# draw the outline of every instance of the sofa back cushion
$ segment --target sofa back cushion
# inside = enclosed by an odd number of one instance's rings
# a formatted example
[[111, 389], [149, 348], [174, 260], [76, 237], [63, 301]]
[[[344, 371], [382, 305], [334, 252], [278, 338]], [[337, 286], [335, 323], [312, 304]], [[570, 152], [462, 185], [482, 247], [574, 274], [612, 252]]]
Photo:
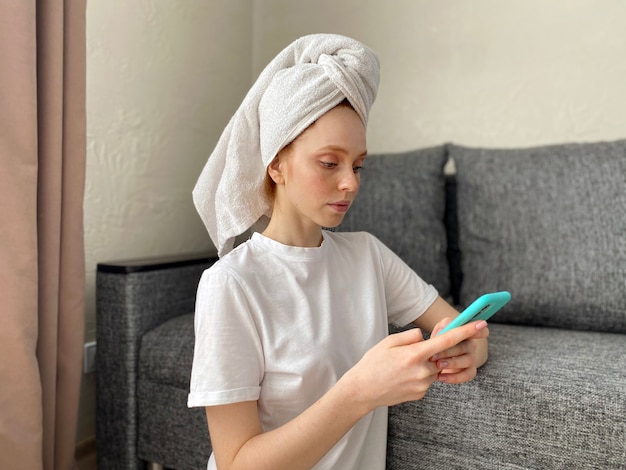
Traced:
[[523, 149], [476, 149], [450, 145], [449, 151], [457, 166], [459, 217], [459, 233], [464, 278], [461, 297], [463, 304], [467, 304], [479, 295], [490, 291], [509, 290], [513, 296], [511, 302], [493, 321], [626, 333], [626, 140], [611, 142], [557, 145]]
[[361, 172], [361, 186], [359, 194], [340, 227], [340, 231], [366, 231], [372, 233], [398, 255], [426, 281], [435, 286], [443, 297], [450, 293], [449, 271], [446, 258], [446, 236], [444, 224], [445, 197], [443, 167], [447, 159], [445, 146], [429, 148], [393, 154], [368, 156]]

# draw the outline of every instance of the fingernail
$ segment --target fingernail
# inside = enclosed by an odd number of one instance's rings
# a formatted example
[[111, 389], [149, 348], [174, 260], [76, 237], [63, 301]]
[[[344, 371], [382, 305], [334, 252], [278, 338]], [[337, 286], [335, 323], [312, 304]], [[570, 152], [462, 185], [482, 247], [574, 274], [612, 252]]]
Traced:
[[484, 328], [487, 327], [487, 322], [483, 320], [481, 321], [479, 321], [476, 325], [476, 329], [478, 329], [479, 330]]
[[439, 356], [437, 355], [439, 354], [436, 354], [431, 357], [431, 361], [433, 361], [433, 362], [437, 360]]
[[441, 361], [439, 364], [441, 368], [447, 368], [449, 364], [449, 362], [447, 361]]

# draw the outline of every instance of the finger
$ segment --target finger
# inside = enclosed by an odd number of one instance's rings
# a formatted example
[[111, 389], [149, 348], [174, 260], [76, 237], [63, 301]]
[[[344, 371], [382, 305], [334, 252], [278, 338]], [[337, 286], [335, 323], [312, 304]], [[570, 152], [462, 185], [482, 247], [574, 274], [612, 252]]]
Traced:
[[443, 329], [452, 321], [452, 317], [445, 317], [436, 324], [431, 333], [431, 336], [435, 336]]
[[439, 373], [438, 380], [441, 382], [452, 384], [458, 384], [467, 382], [472, 380], [476, 377], [477, 373], [476, 368], [466, 368], [459, 372], [450, 374], [444, 373]]
[[[476, 331], [475, 335], [467, 339], [480, 339], [487, 338], [489, 335], [489, 330], [488, 325], [487, 327]], [[431, 337], [437, 336], [442, 329], [446, 327], [448, 322], [447, 321], [445, 325], [443, 324], [439, 326], [441, 327], [435, 327], [435, 328], [431, 334]]]
[[449, 375], [458, 373], [465, 369], [455, 369], [449, 368], [451, 369], [446, 369], [440, 370], [440, 374]]
[[437, 367], [441, 370], [452, 369], [465, 369], [474, 366], [474, 361], [473, 357], [467, 354], [462, 355], [458, 355], [458, 356], [441, 359], [436, 362]]
[[478, 331], [479, 332], [473, 337], [469, 339], [484, 339], [488, 337], [490, 333], [489, 329], [488, 327]]
[[386, 340], [390, 347], [396, 347], [408, 345], [420, 342], [422, 342], [424, 338], [421, 329], [417, 328], [413, 328], [402, 332], [392, 334], [388, 336]]
[[475, 335], [464, 341], [450, 350], [448, 350], [435, 354], [429, 359], [434, 362], [435, 361], [447, 357], [451, 357], [463, 354], [463, 353], [468, 352], [466, 345], [468, 345], [470, 341], [481, 339], [486, 339], [490, 333], [488, 327], [478, 331]]
[[430, 357], [430, 360], [433, 362], [445, 359], [463, 355], [469, 353], [469, 349], [467, 346], [467, 342], [463, 341], [462, 343], [444, 351], [438, 353]]
[[482, 330], [487, 327], [487, 322], [483, 320], [475, 322], [471, 322], [465, 325], [453, 329], [443, 334], [430, 338], [430, 339], [419, 344], [420, 353], [428, 358], [436, 354], [451, 348], [463, 341], [475, 335], [477, 331]]

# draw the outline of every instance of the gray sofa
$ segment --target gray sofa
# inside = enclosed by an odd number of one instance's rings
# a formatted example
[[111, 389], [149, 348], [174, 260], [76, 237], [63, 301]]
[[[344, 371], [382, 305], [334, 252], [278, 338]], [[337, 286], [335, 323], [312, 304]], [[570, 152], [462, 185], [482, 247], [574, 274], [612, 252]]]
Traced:
[[[422, 401], [401, 404], [390, 408], [387, 469], [441, 468], [522, 469], [626, 469], [626, 140], [611, 142], [559, 145], [519, 149], [474, 149], [451, 144], [399, 154], [370, 156], [363, 171], [361, 193], [339, 230], [370, 230], [452, 301], [462, 307], [484, 292], [510, 290], [513, 300], [490, 321], [490, 359], [472, 382], [458, 386], [436, 383]], [[170, 469], [204, 469], [210, 448], [204, 411], [185, 407], [193, 345], [193, 303], [199, 274], [214, 261], [211, 257], [183, 258], [100, 263], [97, 276], [97, 446], [99, 469], [143, 468], [146, 462], [156, 462]], [[445, 176], [442, 167], [451, 158], [456, 165], [456, 176]]]

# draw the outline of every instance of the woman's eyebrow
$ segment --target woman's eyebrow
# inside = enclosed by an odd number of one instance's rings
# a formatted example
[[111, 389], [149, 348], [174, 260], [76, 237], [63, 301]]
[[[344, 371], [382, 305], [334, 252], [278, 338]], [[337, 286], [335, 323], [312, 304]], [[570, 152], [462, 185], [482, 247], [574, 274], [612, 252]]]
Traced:
[[[318, 152], [329, 151], [333, 151], [340, 152], [346, 154], [350, 153], [346, 150], [346, 149], [338, 145], [337, 145], [332, 144], [321, 147], [318, 151]], [[368, 155], [367, 149], [366, 149], [357, 156], [363, 158]]]

